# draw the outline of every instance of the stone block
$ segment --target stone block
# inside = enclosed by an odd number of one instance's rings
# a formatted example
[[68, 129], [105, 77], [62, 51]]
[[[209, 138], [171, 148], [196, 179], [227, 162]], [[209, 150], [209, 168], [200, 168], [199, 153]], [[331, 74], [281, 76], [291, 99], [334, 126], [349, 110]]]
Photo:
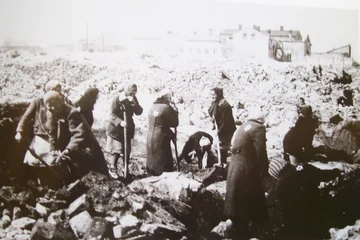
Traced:
[[82, 238], [86, 233], [90, 231], [93, 221], [94, 221], [90, 214], [86, 211], [84, 211], [79, 214], [71, 218], [69, 222], [71, 227], [77, 237]]
[[70, 216], [72, 216], [78, 212], [89, 209], [90, 204], [88, 199], [86, 195], [86, 194], [81, 195], [81, 196], [71, 203], [66, 211], [66, 213]]
[[34, 225], [36, 221], [34, 219], [27, 217], [23, 217], [12, 221], [11, 224], [11, 226], [16, 227], [22, 229], [29, 229]]

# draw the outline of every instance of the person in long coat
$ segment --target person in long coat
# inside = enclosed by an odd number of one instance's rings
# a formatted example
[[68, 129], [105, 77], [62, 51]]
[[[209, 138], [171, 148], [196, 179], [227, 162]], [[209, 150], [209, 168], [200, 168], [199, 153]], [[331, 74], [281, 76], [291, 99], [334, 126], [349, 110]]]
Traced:
[[228, 152], [230, 149], [232, 136], [236, 129], [235, 122], [233, 115], [232, 109], [230, 105], [224, 97], [222, 88], [214, 87], [216, 88], [211, 89], [211, 93], [212, 101], [211, 105], [208, 110], [209, 115], [213, 120], [215, 130], [217, 125], [217, 136], [219, 143], [220, 147], [220, 151], [221, 159], [221, 164], [226, 164], [226, 160], [228, 156]]
[[301, 114], [294, 127], [291, 128], [286, 134], [283, 140], [284, 158], [287, 161], [296, 166], [299, 163], [308, 162], [310, 157], [313, 153], [313, 148], [312, 143], [318, 124], [317, 120], [312, 116], [312, 109], [310, 105], [306, 105], [301, 108]]
[[[143, 110], [138, 101], [136, 96], [137, 90], [137, 84], [130, 84], [124, 89], [120, 89], [119, 95], [114, 98], [112, 102], [111, 107], [110, 120], [107, 129], [107, 150], [111, 155], [110, 159], [109, 172], [110, 176], [114, 179], [118, 179], [119, 178], [117, 170], [117, 163], [120, 156], [123, 158], [123, 166], [125, 163], [124, 150], [125, 152], [124, 130], [126, 127], [127, 135], [127, 154], [126, 158], [128, 162], [129, 160], [131, 149], [131, 141], [134, 137], [135, 130], [135, 126], [133, 118], [133, 115], [142, 115]], [[126, 116], [126, 119], [124, 119], [124, 111]], [[129, 173], [123, 173], [127, 175]]]
[[[56, 142], [58, 126], [57, 127], [57, 122], [46, 108], [44, 102], [43, 97], [39, 97], [32, 101], [18, 123], [16, 130], [15, 140], [28, 146], [28, 149], [24, 157], [24, 164], [28, 165], [36, 174], [39, 182], [43, 185], [48, 185], [49, 187], [56, 188], [58, 184], [51, 184], [49, 170], [45, 169], [45, 165], [34, 156], [29, 149], [33, 151], [50, 165], [55, 165], [54, 163], [57, 156]], [[49, 80], [44, 86], [44, 92], [55, 91], [61, 94], [61, 84], [55, 80]]]
[[175, 137], [175, 133], [170, 129], [178, 126], [179, 122], [178, 115], [178, 111], [176, 107], [172, 102], [172, 97], [173, 93], [167, 89], [163, 89], [160, 93], [158, 98], [156, 99], [151, 108], [148, 115], [149, 123], [149, 128], [147, 138], [147, 159], [146, 163], [148, 172], [153, 175], [160, 175], [164, 172], [170, 172], [174, 170], [173, 158], [171, 148], [171, 142]]
[[264, 222], [268, 220], [268, 214], [266, 205], [265, 192], [261, 183], [261, 179], [268, 173], [268, 161], [266, 147], [266, 130], [264, 124], [264, 114], [259, 109], [250, 113], [250, 119], [238, 128], [234, 135], [232, 142], [232, 156], [229, 166], [227, 178], [224, 211], [225, 216], [234, 222], [235, 233], [238, 239], [248, 239], [249, 235], [249, 222]]
[[49, 91], [44, 96], [44, 102], [47, 108], [58, 122], [58, 130], [57, 145], [60, 155], [57, 159], [57, 161], [67, 160], [72, 171], [70, 176], [68, 176], [71, 181], [82, 176], [91, 170], [102, 174], [108, 177], [108, 171], [106, 162], [103, 153], [99, 144], [86, 120], [77, 109], [67, 104], [65, 104], [60, 94], [54, 91]]
[[74, 106], [80, 108], [80, 112], [84, 117], [87, 121], [90, 127], [92, 127], [94, 120], [93, 116], [93, 112], [94, 106], [98, 98], [99, 91], [97, 88], [93, 87], [92, 88], [88, 88], [85, 92], [83, 96], [81, 96], [79, 100], [74, 103]]

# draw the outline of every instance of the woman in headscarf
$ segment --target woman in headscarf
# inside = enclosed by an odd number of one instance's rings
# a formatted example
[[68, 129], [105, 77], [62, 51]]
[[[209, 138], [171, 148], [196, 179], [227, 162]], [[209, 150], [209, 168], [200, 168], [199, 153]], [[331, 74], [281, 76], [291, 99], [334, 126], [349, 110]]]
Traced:
[[211, 93], [212, 101], [211, 105], [208, 110], [208, 112], [214, 123], [214, 130], [217, 125], [217, 136], [220, 146], [220, 153], [218, 152], [221, 156], [221, 164], [225, 164], [228, 156], [228, 152], [230, 149], [232, 136], [236, 129], [235, 122], [233, 116], [232, 109], [230, 105], [226, 100], [223, 95], [223, 89], [216, 87], [211, 89]]
[[[114, 179], [118, 179], [117, 166], [118, 160], [121, 156], [123, 159], [123, 167], [125, 163], [125, 158], [129, 161], [130, 154], [131, 148], [131, 141], [134, 137], [135, 129], [135, 125], [133, 119], [133, 115], [142, 115], [143, 110], [138, 101], [136, 96], [137, 90], [137, 84], [130, 84], [125, 89], [121, 88], [119, 94], [113, 99], [111, 107], [110, 119], [109, 124], [107, 130], [107, 151], [110, 155], [109, 172], [110, 176]], [[125, 149], [124, 130], [126, 128], [127, 137], [126, 141], [127, 147], [127, 154], [124, 158], [125, 153], [124, 152]], [[129, 174], [124, 172], [124, 176]], [[125, 112], [126, 118], [123, 117]]]
[[93, 116], [93, 112], [94, 106], [98, 98], [99, 91], [97, 88], [93, 87], [86, 90], [83, 96], [77, 101], [74, 104], [75, 107], [80, 107], [80, 112], [84, 117], [87, 121], [90, 127], [93, 125], [94, 120]]
[[45, 84], [44, 89], [44, 91], [45, 93], [51, 90], [53, 90], [59, 93], [63, 100], [65, 104], [73, 105], [71, 101], [62, 93], [62, 86], [58, 80], [50, 80]]
[[[32, 101], [20, 120], [17, 127], [15, 138], [18, 142], [29, 140], [29, 148], [31, 149], [46, 161], [48, 164], [53, 165], [57, 155], [56, 147], [57, 126], [57, 122], [46, 108], [44, 103], [43, 98], [37, 98]], [[35, 167], [38, 173], [38, 177], [41, 184], [51, 184], [48, 180], [48, 170], [43, 168], [46, 166], [42, 163], [28, 150], [25, 155], [23, 162], [31, 167]], [[61, 84], [55, 80], [51, 80], [46, 83], [44, 87], [45, 93], [52, 90], [57, 92], [61, 92]], [[31, 135], [34, 139], [29, 139]], [[50, 186], [54, 188], [58, 186]]]
[[179, 122], [178, 115], [178, 111], [176, 107], [172, 102], [172, 98], [173, 94], [169, 89], [163, 89], [159, 94], [158, 98], [156, 99], [151, 108], [148, 115], [149, 121], [149, 129], [147, 137], [147, 159], [146, 163], [148, 172], [153, 175], [160, 175], [164, 172], [169, 172], [174, 171], [173, 159], [170, 142], [175, 138], [175, 134], [170, 128], [178, 126]]
[[84, 118], [76, 108], [64, 103], [60, 94], [54, 91], [48, 91], [44, 97], [44, 102], [47, 108], [58, 122], [59, 126], [57, 142], [58, 149], [61, 153], [59, 158], [55, 161], [59, 162], [62, 159], [68, 159], [72, 170], [70, 179], [75, 179], [82, 176], [91, 170], [102, 174], [108, 176], [108, 170], [104, 156], [100, 146], [91, 129]]
[[249, 228], [249, 222], [263, 222], [268, 220], [268, 215], [265, 198], [265, 192], [260, 180], [268, 173], [268, 160], [266, 148], [266, 130], [264, 124], [264, 115], [260, 109], [250, 111], [250, 119], [239, 127], [235, 133], [233, 138], [232, 155], [228, 171], [226, 186], [226, 192], [224, 209], [224, 213], [226, 217], [232, 220], [235, 229], [234, 234], [241, 239], [249, 239], [250, 235]]

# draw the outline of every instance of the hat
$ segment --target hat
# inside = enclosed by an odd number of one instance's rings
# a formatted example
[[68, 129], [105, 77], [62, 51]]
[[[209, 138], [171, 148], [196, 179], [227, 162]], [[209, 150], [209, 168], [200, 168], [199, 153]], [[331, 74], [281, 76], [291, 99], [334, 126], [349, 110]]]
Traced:
[[254, 107], [249, 110], [249, 114], [248, 118], [251, 119], [257, 120], [263, 123], [265, 122], [265, 115], [263, 111], [262, 111], [260, 107]]
[[312, 107], [309, 105], [303, 105], [305, 106], [300, 106], [300, 111], [303, 116], [308, 117], [312, 115]]
[[158, 98], [159, 98], [168, 97], [166, 96], [172, 97], [173, 94], [171, 90], [167, 88], [165, 88], [161, 90], [158, 94]]
[[51, 100], [57, 100], [62, 102], [62, 98], [58, 92], [51, 90], [46, 93], [45, 94], [43, 98], [44, 102], [45, 103], [46, 103]]
[[289, 163], [284, 160], [280, 158], [272, 160], [271, 160], [269, 164], [269, 168], [268, 171], [270, 175], [276, 179], [279, 179], [279, 175], [280, 171]]
[[51, 90], [55, 90], [56, 88], [60, 87], [61, 90], [61, 85], [59, 81], [55, 80], [51, 80], [49, 81], [45, 84], [44, 91], [47, 92]]

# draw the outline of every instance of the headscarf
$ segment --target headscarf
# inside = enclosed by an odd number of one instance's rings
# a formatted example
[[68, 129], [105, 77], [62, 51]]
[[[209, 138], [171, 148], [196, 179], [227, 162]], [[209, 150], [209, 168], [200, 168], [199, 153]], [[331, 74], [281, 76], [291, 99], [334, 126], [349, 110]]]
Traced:
[[251, 119], [258, 121], [262, 123], [266, 122], [265, 121], [265, 115], [263, 111], [262, 111], [260, 107], [255, 107], [250, 109], [248, 118]]
[[223, 94], [223, 89], [219, 87], [214, 87], [216, 88], [210, 89], [215, 93], [217, 97], [216, 98], [217, 100], [215, 101], [218, 101], [224, 97]]
[[61, 85], [59, 81], [55, 80], [51, 80], [49, 81], [45, 84], [45, 85], [44, 89], [45, 93], [51, 90], [55, 90], [56, 88], [60, 87], [61, 90]]
[[311, 117], [313, 112], [312, 111], [312, 107], [309, 105], [305, 105], [301, 107], [300, 110], [301, 114], [305, 117]]
[[58, 92], [51, 90], [47, 92], [46, 92], [43, 98], [45, 104], [51, 100], [56, 100], [62, 102], [63, 102], [63, 100], [61, 96]]
[[126, 97], [127, 96], [129, 96], [131, 92], [133, 87], [136, 87], [137, 89], [137, 85], [133, 83], [129, 84], [124, 87]]
[[158, 97], [156, 98], [161, 99], [165, 99], [167, 97], [172, 97], [173, 93], [170, 89], [166, 88], [162, 89], [158, 94]]

